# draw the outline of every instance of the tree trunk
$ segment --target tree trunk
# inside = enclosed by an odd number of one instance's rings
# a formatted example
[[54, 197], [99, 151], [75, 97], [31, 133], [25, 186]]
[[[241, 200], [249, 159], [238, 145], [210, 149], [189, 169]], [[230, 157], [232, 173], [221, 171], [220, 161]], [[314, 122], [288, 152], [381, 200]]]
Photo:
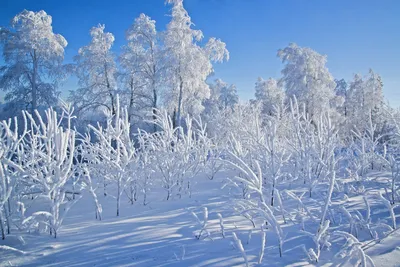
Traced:
[[[10, 197], [12, 196], [9, 196], [7, 200], [7, 207], [4, 206], [5, 214], [6, 218], [7, 230], [7, 234], [10, 234], [10, 226], [11, 208], [11, 204]], [[5, 175], [6, 191], [7, 193], [9, 189], [9, 180], [7, 175]]]
[[133, 110], [134, 98], [134, 92], [133, 79], [131, 79], [130, 84], [131, 93], [130, 96], [130, 101], [129, 108], [128, 121], [131, 123], [132, 114], [131, 114]]
[[[157, 92], [155, 88], [154, 81], [153, 83], [153, 105], [152, 107], [153, 111], [152, 109], [153, 115], [153, 121], [155, 122], [157, 118], [156, 116], [157, 114]], [[157, 132], [157, 126], [154, 122], [154, 128], [154, 132]]]
[[120, 192], [121, 188], [120, 189], [121, 185], [121, 182], [119, 178], [118, 182], [117, 191], [117, 216], [119, 216], [120, 206], [120, 196], [121, 196]]
[[112, 93], [113, 92], [108, 93], [110, 94], [111, 101], [112, 111], [112, 115], [115, 115], [116, 113], [115, 105], [114, 101], [115, 103], [114, 97]]
[[3, 220], [2, 209], [0, 209], [0, 226], [2, 238], [3, 241], [5, 238], [5, 233], [4, 229]]
[[111, 107], [112, 115], [114, 115], [116, 114], [115, 105], [115, 101], [111, 86], [110, 81], [109, 83], [108, 73], [108, 69], [106, 64], [104, 64], [105, 75], [106, 81], [107, 90], [108, 90], [111, 102]]
[[107, 186], [106, 182], [106, 178], [104, 177], [103, 177], [103, 192], [104, 196], [107, 196], [107, 192], [106, 187]]
[[181, 76], [179, 76], [180, 80], [179, 91], [178, 104], [178, 108], [176, 120], [177, 120], [176, 124], [179, 128], [181, 125], [181, 112], [182, 106], [183, 90], [183, 81]]
[[[390, 204], [394, 205], [395, 203], [395, 186], [396, 176], [397, 176], [394, 172], [393, 170], [394, 166], [392, 168], [392, 174], [391, 189], [391, 193], [392, 203]], [[396, 163], [392, 163], [393, 166]], [[393, 160], [394, 162], [394, 159]]]
[[173, 120], [173, 128], [175, 129], [177, 126], [176, 122], [177, 122], [176, 116], [177, 116], [176, 112], [176, 108], [174, 108], [173, 115], [172, 114]]
[[10, 217], [11, 211], [9, 210], [9, 206], [8, 209], [5, 205], [4, 207], [5, 214], [5, 218], [7, 229], [7, 234], [10, 234], [11, 233], [10, 228], [11, 230], [10, 221]]
[[275, 179], [274, 179], [272, 187], [271, 198], [271, 206], [274, 206], [274, 199], [275, 185]]
[[34, 49], [33, 54], [33, 71], [31, 84], [32, 86], [32, 111], [31, 109], [32, 115], [34, 112], [37, 108], [37, 82], [36, 84], [37, 76], [37, 71], [38, 65], [36, 52]]

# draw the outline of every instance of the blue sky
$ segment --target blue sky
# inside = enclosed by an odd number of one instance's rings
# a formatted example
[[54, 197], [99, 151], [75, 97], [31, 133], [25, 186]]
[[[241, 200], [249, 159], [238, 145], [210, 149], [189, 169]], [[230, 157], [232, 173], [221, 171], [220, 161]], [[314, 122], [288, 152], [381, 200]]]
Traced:
[[[371, 67], [383, 77], [385, 95], [392, 105], [400, 107], [400, 1], [394, 0], [375, 1], [362, 0], [205, 0], [185, 0], [184, 4], [197, 28], [202, 30], [206, 38], [214, 36], [220, 38], [226, 43], [231, 55], [230, 62], [215, 65], [215, 76], [237, 85], [240, 96], [246, 100], [254, 96], [254, 87], [257, 77], [279, 77], [282, 66], [276, 55], [277, 50], [293, 42], [301, 46], [308, 46], [323, 54], [328, 55], [328, 68], [336, 78], [344, 78], [348, 80], [356, 73], [366, 74]], [[1, 0], [0, 25], [7, 25], [13, 16], [24, 9], [37, 11], [42, 9], [52, 16], [54, 31], [63, 35], [69, 44], [66, 50], [66, 60], [70, 61], [80, 47], [87, 44], [90, 40], [89, 29], [99, 23], [106, 24], [106, 30], [112, 32], [116, 38], [114, 49], [118, 51], [119, 47], [125, 43], [124, 32], [140, 13], [145, 13], [157, 21], [157, 28], [162, 31], [168, 22], [170, 6], [164, 6], [164, 0], [115, 0], [111, 1], [79, 0], [60, 1], [56, 0]], [[73, 89], [76, 85], [74, 80], [69, 80], [64, 86], [64, 90]]]

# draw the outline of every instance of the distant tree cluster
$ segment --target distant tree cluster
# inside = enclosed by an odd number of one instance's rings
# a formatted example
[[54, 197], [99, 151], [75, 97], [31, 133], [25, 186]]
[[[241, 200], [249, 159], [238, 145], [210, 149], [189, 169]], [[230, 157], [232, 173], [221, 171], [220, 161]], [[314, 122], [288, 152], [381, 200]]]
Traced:
[[[1, 28], [1, 41], [5, 65], [0, 68], [0, 88], [7, 92], [6, 97], [8, 108], [33, 110], [40, 106], [48, 107], [56, 104], [59, 93], [57, 85], [69, 73], [78, 77], [79, 87], [70, 93], [69, 101], [73, 102], [79, 114], [83, 116], [106, 110], [115, 114], [116, 95], [119, 95], [123, 105], [129, 106], [130, 120], [140, 121], [148, 119], [148, 115], [161, 106], [175, 113], [176, 124], [180, 124], [183, 114], [198, 115], [204, 110], [203, 102], [210, 98], [210, 85], [205, 81], [213, 71], [212, 62], [221, 62], [230, 58], [224, 42], [212, 37], [203, 47], [200, 43], [204, 37], [202, 31], [193, 29], [193, 23], [183, 5], [183, 0], [167, 2], [172, 5], [171, 20], [165, 32], [156, 32], [156, 22], [142, 13], [126, 31], [126, 44], [119, 55], [115, 55], [112, 51], [115, 35], [105, 31], [105, 25], [97, 25], [90, 30], [91, 40], [89, 44], [80, 48], [74, 59], [74, 64], [62, 65], [67, 41], [60, 35], [52, 32], [52, 17], [44, 12], [23, 11], [14, 18], [9, 28]], [[226, 95], [224, 101], [225, 105], [232, 100]]]

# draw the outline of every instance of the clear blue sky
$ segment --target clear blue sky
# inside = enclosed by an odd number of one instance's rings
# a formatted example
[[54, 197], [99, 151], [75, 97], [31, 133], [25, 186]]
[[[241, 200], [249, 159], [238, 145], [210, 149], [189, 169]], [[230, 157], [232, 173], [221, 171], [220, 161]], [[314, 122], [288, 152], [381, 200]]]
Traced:
[[[216, 76], [237, 85], [240, 96], [246, 100], [254, 96], [254, 83], [258, 77], [279, 77], [282, 66], [276, 56], [277, 49], [285, 47], [289, 42], [294, 42], [301, 46], [308, 46], [323, 54], [328, 55], [328, 66], [335, 78], [350, 79], [354, 73], [366, 74], [370, 67], [383, 76], [385, 95], [392, 105], [400, 107], [400, 1], [396, 0], [324, 0], [185, 0], [184, 4], [197, 28], [202, 30], [206, 38], [213, 36], [220, 38], [226, 43], [231, 55], [230, 61], [216, 66]], [[87, 44], [90, 40], [89, 29], [99, 23], [105, 23], [107, 31], [112, 32], [116, 38], [114, 49], [118, 51], [119, 47], [125, 43], [124, 32], [140, 13], [145, 13], [157, 21], [157, 28], [162, 31], [168, 22], [170, 6], [164, 6], [164, 0], [114, 0], [110, 1], [88, 0], [0, 0], [0, 25], [7, 25], [13, 16], [24, 9], [37, 11], [42, 9], [52, 16], [54, 31], [63, 35], [69, 43], [66, 52], [66, 58], [69, 62], [80, 47]], [[63, 87], [71, 90], [76, 86], [74, 81], [69, 80]]]

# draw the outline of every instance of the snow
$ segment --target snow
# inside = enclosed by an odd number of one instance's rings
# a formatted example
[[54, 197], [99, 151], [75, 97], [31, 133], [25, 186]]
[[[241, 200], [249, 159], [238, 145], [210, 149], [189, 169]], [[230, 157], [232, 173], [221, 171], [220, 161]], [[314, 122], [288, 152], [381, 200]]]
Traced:
[[[20, 253], [0, 248], [0, 266], [152, 266], [243, 266], [244, 262], [239, 251], [231, 245], [233, 231], [241, 240], [251, 267], [257, 264], [261, 240], [260, 229], [254, 229], [251, 243], [247, 244], [248, 231], [253, 228], [249, 221], [233, 213], [231, 208], [232, 194], [228, 188], [221, 190], [222, 180], [220, 176], [214, 180], [205, 179], [196, 185], [197, 190], [193, 193], [192, 198], [175, 199], [168, 201], [160, 197], [159, 192], [152, 192], [149, 196], [149, 203], [146, 207], [137, 202], [132, 206], [126, 198], [121, 207], [121, 217], [115, 217], [114, 200], [110, 197], [99, 197], [104, 210], [102, 222], [95, 220], [91, 197], [89, 193], [85, 194], [78, 204], [71, 208], [56, 239], [48, 235], [24, 234], [25, 244], [15, 237], [0, 241], [0, 246], [11, 246], [25, 253]], [[282, 227], [286, 234], [283, 257], [279, 258], [276, 235], [267, 230], [267, 238], [263, 260], [263, 266], [311, 266], [301, 245], [312, 246], [313, 240], [301, 232], [298, 226], [289, 223]], [[394, 232], [393, 234], [367, 249], [366, 253], [371, 256], [377, 266], [397, 266], [400, 243], [400, 233]], [[196, 239], [194, 235], [198, 230], [197, 223], [189, 211], [197, 212], [201, 221], [205, 206], [209, 212], [208, 229], [213, 240], [206, 238]], [[335, 266], [335, 262], [331, 262], [334, 251], [322, 250], [319, 266]], [[224, 219], [226, 238], [222, 238], [218, 213], [222, 215]], [[350, 198], [352, 205], [362, 205], [362, 198]], [[372, 208], [372, 216], [381, 213], [380, 209]], [[384, 216], [389, 220], [389, 213]]]

